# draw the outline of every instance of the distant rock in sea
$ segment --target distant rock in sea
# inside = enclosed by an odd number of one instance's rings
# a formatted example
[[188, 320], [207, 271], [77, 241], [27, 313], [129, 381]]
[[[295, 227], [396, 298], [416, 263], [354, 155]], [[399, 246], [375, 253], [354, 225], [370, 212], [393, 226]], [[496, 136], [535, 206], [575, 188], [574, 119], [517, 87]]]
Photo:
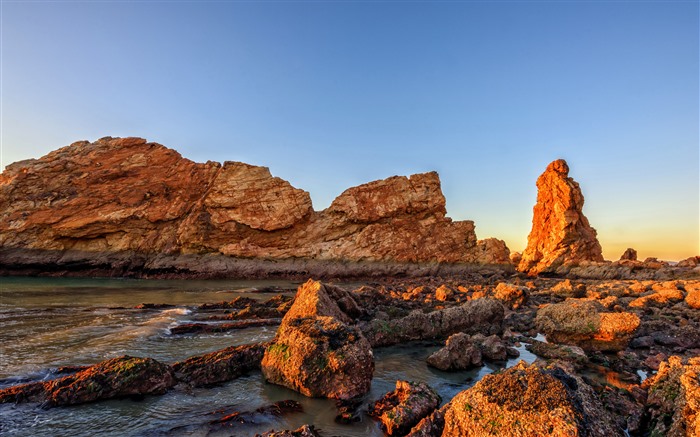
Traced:
[[[231, 274], [230, 260], [293, 260], [374, 262], [393, 263], [494, 264], [511, 266], [508, 249], [503, 241], [494, 239], [477, 241], [473, 221], [454, 221], [447, 217], [438, 174], [433, 172], [376, 181], [346, 190], [324, 211], [314, 211], [309, 193], [271, 175], [267, 168], [234, 162], [199, 164], [184, 158], [175, 151], [139, 138], [116, 138], [106, 137], [92, 143], [82, 140], [38, 158], [10, 164], [0, 176], [0, 254], [4, 267], [30, 274], [34, 269], [85, 270], [118, 275], [147, 271], [154, 273], [194, 270], [201, 276]], [[251, 269], [246, 263], [239, 270]]]
[[535, 275], [544, 272], [553, 272], [562, 265], [574, 265], [582, 261], [591, 261], [600, 262], [604, 261], [601, 246], [597, 240], [596, 233], [583, 213], [584, 198], [578, 183], [568, 176], [569, 168], [565, 160], [559, 159], [549, 164], [545, 171], [537, 180], [538, 195], [536, 204], [533, 209], [533, 222], [526, 249], [522, 254], [518, 269], [531, 275]]

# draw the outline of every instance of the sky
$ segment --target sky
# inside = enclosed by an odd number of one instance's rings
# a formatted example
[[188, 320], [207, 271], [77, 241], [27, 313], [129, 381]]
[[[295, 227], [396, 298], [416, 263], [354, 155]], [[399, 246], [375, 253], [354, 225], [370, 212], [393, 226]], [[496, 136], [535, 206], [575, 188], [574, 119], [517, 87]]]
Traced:
[[475, 221], [478, 238], [502, 238], [513, 252], [525, 249], [536, 198], [535, 180], [552, 160], [565, 158], [586, 199], [584, 212], [597, 232], [606, 259], [616, 260], [628, 246], [637, 249], [640, 256], [676, 260], [700, 254], [699, 1], [260, 1], [1, 1], [1, 167], [18, 160], [36, 158], [75, 141], [112, 137], [138, 136], [162, 144], [195, 161], [240, 161], [269, 167], [272, 173], [311, 193], [315, 210], [325, 209], [344, 189], [374, 180], [435, 170], [440, 176], [450, 218]]

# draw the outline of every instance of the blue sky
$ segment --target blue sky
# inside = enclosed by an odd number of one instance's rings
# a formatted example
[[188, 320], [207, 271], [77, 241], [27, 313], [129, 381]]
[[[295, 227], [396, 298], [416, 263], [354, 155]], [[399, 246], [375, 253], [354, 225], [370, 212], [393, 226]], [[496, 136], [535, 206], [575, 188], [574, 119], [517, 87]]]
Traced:
[[268, 166], [273, 173], [310, 192], [316, 209], [323, 209], [347, 187], [390, 176], [438, 170], [451, 218], [475, 220], [478, 238], [503, 238], [512, 250], [523, 250], [531, 224], [536, 178], [553, 159], [566, 158], [586, 197], [585, 213], [597, 231], [607, 259], [617, 259], [627, 246], [636, 248], [642, 256], [678, 259], [699, 254], [699, 2], [564, 2], [182, 2], [152, 1], [88, 2], [15, 2], [2, 0], [2, 164], [42, 155], [77, 140], [114, 136], [139, 136], [165, 145], [198, 162], [233, 160]]

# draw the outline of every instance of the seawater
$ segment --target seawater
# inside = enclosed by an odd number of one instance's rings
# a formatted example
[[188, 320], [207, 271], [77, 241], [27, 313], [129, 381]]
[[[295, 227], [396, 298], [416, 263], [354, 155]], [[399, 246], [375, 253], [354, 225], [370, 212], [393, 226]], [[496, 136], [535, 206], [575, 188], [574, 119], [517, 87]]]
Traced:
[[[199, 304], [231, 300], [237, 295], [266, 300], [274, 294], [255, 292], [262, 287], [295, 288], [300, 284], [286, 281], [84, 279], [54, 278], [0, 278], [0, 388], [18, 383], [53, 378], [56, 367], [68, 365], [87, 365], [122, 355], [149, 357], [168, 363], [235, 345], [269, 340], [275, 336], [275, 327], [256, 327], [224, 333], [177, 336], [170, 335], [168, 329], [177, 324], [192, 321], [193, 308]], [[354, 436], [383, 436], [378, 423], [364, 415], [359, 422], [345, 425], [335, 423], [336, 409], [334, 401], [308, 398], [286, 388], [266, 383], [259, 371], [215, 387], [171, 391], [162, 396], [148, 396], [141, 400], [121, 399], [45, 410], [34, 404], [0, 405], [0, 434], [16, 436], [250, 436], [270, 430], [295, 429], [305, 423], [313, 424], [325, 435]], [[427, 344], [411, 344], [374, 350], [376, 366], [371, 392], [365, 397], [368, 404], [394, 388], [398, 379], [426, 382], [438, 391], [445, 403], [459, 392], [471, 386], [484, 376], [503, 367], [489, 364], [479, 369], [447, 373], [428, 367], [424, 360], [439, 347]], [[261, 415], [255, 423], [212, 428], [210, 422], [234, 411], [249, 411], [284, 399], [294, 399], [302, 404], [304, 411], [279, 417]], [[141, 303], [159, 303], [176, 305], [164, 310], [137, 310], [132, 308]], [[521, 357], [504, 364], [508, 368], [520, 359], [532, 362], [536, 357], [520, 347]]]

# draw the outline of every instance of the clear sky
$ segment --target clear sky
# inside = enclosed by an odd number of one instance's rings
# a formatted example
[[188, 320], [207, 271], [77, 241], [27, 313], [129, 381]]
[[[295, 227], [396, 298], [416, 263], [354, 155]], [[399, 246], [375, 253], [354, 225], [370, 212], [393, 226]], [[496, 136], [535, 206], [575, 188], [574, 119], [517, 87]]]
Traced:
[[699, 1], [385, 2], [356, 1], [329, 2], [135, 1], [2, 1], [2, 165], [43, 154], [78, 140], [95, 140], [104, 136], [139, 136], [165, 145], [198, 162], [233, 160], [271, 167], [271, 172], [310, 192], [316, 209], [323, 209], [347, 187], [390, 176], [438, 170], [451, 218], [475, 220], [478, 238], [503, 238], [514, 252], [524, 250], [536, 195], [535, 180], [552, 159], [566, 159], [587, 200], [584, 211], [596, 229], [607, 259], [618, 259], [626, 247], [636, 248], [640, 255], [675, 260], [700, 254], [699, 239]]

